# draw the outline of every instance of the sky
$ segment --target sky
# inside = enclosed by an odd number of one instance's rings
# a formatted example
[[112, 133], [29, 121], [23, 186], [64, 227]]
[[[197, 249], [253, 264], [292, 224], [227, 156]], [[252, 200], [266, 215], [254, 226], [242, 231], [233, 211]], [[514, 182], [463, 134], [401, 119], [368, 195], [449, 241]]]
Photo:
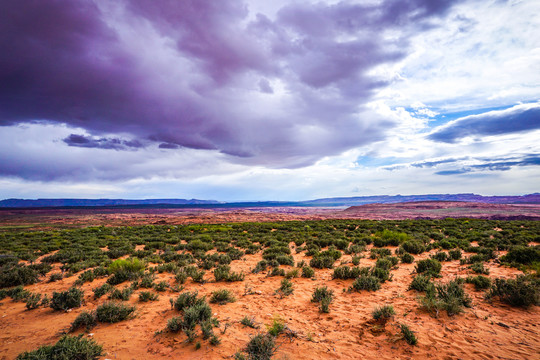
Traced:
[[255, 200], [302, 200], [339, 196], [453, 193], [475, 193], [485, 195], [516, 195], [540, 192], [540, 2], [536, 0], [368, 0], [357, 1], [301, 0], [84, 0], [16, 1], [0, 0], [0, 198], [192, 198], [228, 201]]

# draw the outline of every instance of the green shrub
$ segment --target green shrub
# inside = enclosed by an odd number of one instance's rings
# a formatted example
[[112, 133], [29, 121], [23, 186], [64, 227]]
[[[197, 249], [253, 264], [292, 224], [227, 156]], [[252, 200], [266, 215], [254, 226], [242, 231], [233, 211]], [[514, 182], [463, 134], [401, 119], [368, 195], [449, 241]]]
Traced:
[[114, 261], [109, 265], [108, 269], [110, 273], [115, 274], [119, 272], [125, 272], [138, 273], [144, 270], [146, 266], [144, 262], [137, 258], [131, 258], [127, 259], [118, 259]]
[[38, 271], [35, 270], [28, 266], [17, 264], [9, 263], [5, 265], [0, 267], [0, 288], [3, 288], [21, 285], [26, 285], [35, 283], [38, 281], [39, 275]]
[[97, 325], [97, 320], [96, 313], [94, 312], [83, 311], [78, 315], [72, 323], [70, 327], [69, 332], [73, 332], [77, 330], [82, 327], [85, 327], [86, 332]]
[[433, 285], [431, 282], [431, 276], [427, 275], [416, 275], [413, 279], [413, 280], [409, 286], [408, 290], [415, 290], [420, 292], [424, 292], [426, 291], [428, 287]]
[[111, 285], [107, 283], [106, 283], [101, 286], [93, 289], [94, 294], [94, 298], [99, 298], [104, 295], [108, 293], [115, 288]]
[[289, 279], [296, 278], [299, 276], [299, 269], [292, 269], [285, 274], [285, 278]]
[[153, 288], [155, 284], [154, 282], [155, 276], [152, 274], [147, 273], [149, 274], [144, 274], [141, 279], [139, 285], [142, 288]]
[[133, 292], [133, 290], [131, 287], [127, 287], [121, 290], [114, 288], [110, 293], [108, 298], [113, 300], [117, 300], [128, 301], [131, 296]]
[[174, 333], [178, 332], [182, 330], [182, 326], [183, 318], [182, 316], [177, 316], [179, 317], [174, 317], [168, 320], [166, 328], [169, 332], [174, 332]]
[[511, 248], [505, 256], [501, 257], [501, 261], [507, 263], [514, 263], [527, 265], [536, 262], [540, 262], [540, 246], [516, 246]]
[[136, 309], [134, 306], [130, 306], [119, 303], [111, 302], [107, 302], [97, 307], [96, 312], [96, 317], [99, 322], [114, 323], [122, 321], [127, 319], [134, 313]]
[[413, 331], [412, 332], [406, 324], [400, 324], [401, 334], [402, 332], [403, 337], [409, 345], [416, 345], [417, 343], [417, 339]]
[[370, 271], [371, 276], [377, 277], [380, 281], [382, 283], [383, 283], [388, 280], [390, 280], [391, 276], [389, 270], [382, 268], [375, 267]]
[[444, 284], [436, 284], [435, 286], [426, 288], [426, 295], [419, 299], [423, 307], [429, 312], [438, 315], [439, 311], [445, 310], [449, 316], [460, 313], [463, 309], [463, 307], [471, 307], [471, 300], [465, 292], [462, 283], [457, 279]]
[[35, 309], [39, 307], [41, 298], [41, 294], [37, 293], [32, 293], [28, 295], [26, 299], [26, 308], [29, 310]]
[[395, 316], [395, 311], [392, 305], [386, 305], [384, 306], [375, 308], [372, 313], [373, 318], [376, 320], [381, 320], [386, 321], [392, 317], [394, 314]]
[[490, 288], [491, 284], [491, 280], [487, 277], [480, 275], [474, 277], [470, 276], [466, 278], [465, 282], [469, 283], [474, 284], [476, 290], [481, 290]]
[[285, 330], [285, 324], [284, 320], [280, 317], [278, 316], [274, 316], [272, 322], [272, 324], [267, 326], [268, 333], [273, 336], [276, 337], [280, 334]]
[[210, 303], [217, 303], [221, 305], [232, 302], [235, 302], [236, 300], [233, 294], [230, 290], [224, 289], [220, 289], [222, 290], [217, 290], [212, 292], [212, 294], [210, 298]]
[[197, 290], [192, 292], [186, 292], [179, 294], [177, 298], [172, 303], [173, 308], [179, 311], [181, 311], [196, 304], [196, 303], [201, 300], [198, 299], [198, 294]]
[[82, 338], [82, 335], [74, 337], [65, 335], [56, 344], [43, 346], [36, 350], [29, 352], [25, 352], [17, 356], [17, 360], [82, 360], [95, 360], [104, 354], [102, 346], [97, 344], [94, 340]]
[[503, 302], [513, 306], [522, 307], [527, 307], [533, 305], [540, 305], [540, 279], [524, 275], [520, 275], [513, 279], [495, 279], [495, 283], [491, 287], [489, 291], [486, 295], [486, 299], [491, 299], [494, 297], [498, 297], [502, 303]]
[[68, 291], [62, 292], [53, 292], [52, 298], [50, 303], [50, 307], [55, 310], [66, 310], [79, 307], [82, 305], [83, 298], [84, 294], [82, 290], [72, 287]]
[[478, 274], [485, 274], [485, 275], [489, 274], [489, 269], [485, 268], [483, 262], [478, 262], [474, 263], [470, 266], [469, 267], [472, 271]]
[[124, 270], [118, 270], [111, 276], [107, 279], [107, 283], [111, 285], [117, 285], [122, 283], [126, 281], [132, 281], [136, 280], [140, 277], [142, 273], [140, 272], [135, 272]]
[[333, 291], [328, 289], [325, 285], [324, 287], [319, 288], [319, 287], [315, 288], [311, 301], [314, 302], [318, 302], [320, 306], [320, 311], [324, 313], [328, 313], [329, 311], [329, 306], [333, 299]]
[[314, 269], [308, 266], [303, 266], [302, 269], [302, 277], [307, 278], [313, 278], [315, 274], [315, 273]]
[[428, 275], [435, 276], [439, 276], [440, 270], [441, 272], [442, 267], [441, 263], [438, 260], [434, 259], [424, 259], [426, 260], [421, 260], [417, 262], [415, 269], [418, 274], [422, 273], [426, 273]]
[[400, 257], [402, 263], [413, 263], [414, 261], [414, 256], [409, 253], [405, 252]]
[[154, 289], [159, 292], [162, 292], [166, 290], [169, 286], [168, 282], [164, 281], [162, 281], [154, 285]]
[[259, 334], [251, 338], [244, 350], [247, 354], [249, 360], [270, 360], [277, 350], [277, 347], [274, 336], [267, 334]]
[[274, 267], [267, 275], [268, 277], [279, 276], [285, 276], [285, 270], [278, 267]]
[[349, 291], [360, 291], [362, 290], [375, 291], [380, 289], [381, 285], [379, 278], [369, 275], [362, 275], [355, 280], [349, 289]]
[[390, 249], [382, 248], [380, 249], [372, 248], [370, 252], [370, 258], [373, 259], [384, 257], [391, 256], [391, 251]]
[[48, 282], [55, 282], [63, 279], [63, 277], [62, 273], [54, 273], [50, 275]]
[[354, 267], [344, 266], [340, 266], [336, 268], [335, 268], [332, 275], [332, 279], [354, 279], [361, 275], [362, 271], [360, 268]]
[[439, 261], [439, 262], [443, 262], [449, 260], [449, 257], [447, 253], [443, 251], [440, 251], [431, 256], [431, 258], [432, 258]]
[[139, 301], [142, 302], [156, 301], [158, 299], [159, 295], [149, 291], [141, 291], [139, 294]]
[[461, 259], [462, 255], [462, 253], [460, 249], [458, 248], [459, 249], [450, 250], [448, 254], [449, 254], [449, 258], [452, 260], [457, 260]]
[[284, 296], [286, 296], [291, 295], [294, 291], [293, 287], [293, 283], [289, 280], [287, 279], [283, 279], [281, 282], [280, 288], [275, 292], [279, 294], [283, 297]]
[[361, 263], [360, 262], [361, 257], [359, 256], [352, 256], [352, 259], [351, 260], [353, 265], [357, 266]]
[[248, 327], [256, 329], [258, 326], [255, 321], [254, 317], [252, 317], [244, 316], [240, 321], [241, 324]]
[[317, 256], [310, 260], [310, 266], [314, 268], [322, 269], [327, 268], [332, 268], [335, 261], [334, 257], [328, 256]]
[[420, 254], [426, 250], [425, 246], [422, 242], [418, 241], [405, 241], [401, 246], [402, 249], [406, 252], [413, 254]]

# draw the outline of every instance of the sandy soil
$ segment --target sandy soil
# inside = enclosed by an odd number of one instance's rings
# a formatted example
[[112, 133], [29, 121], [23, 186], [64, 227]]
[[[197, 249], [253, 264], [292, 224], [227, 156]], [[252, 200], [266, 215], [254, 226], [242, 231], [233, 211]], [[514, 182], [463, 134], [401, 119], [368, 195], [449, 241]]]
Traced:
[[[168, 334], [154, 335], [156, 331], [164, 329], [168, 319], [180, 314], [169, 306], [169, 297], [176, 297], [176, 293], [165, 291], [156, 302], [138, 303], [138, 290], [128, 302], [137, 306], [136, 318], [115, 324], [100, 324], [88, 334], [103, 345], [107, 354], [101, 359], [226, 359], [245, 346], [251, 336], [265, 330], [275, 316], [281, 317], [294, 336], [280, 335], [276, 359], [415, 359], [423, 358], [444, 359], [538, 359], [540, 352], [540, 313], [537, 307], [526, 309], [513, 308], [496, 302], [490, 304], [483, 299], [483, 294], [466, 283], [466, 289], [473, 299], [473, 307], [461, 314], [450, 317], [443, 313], [436, 319], [420, 309], [417, 300], [418, 293], [406, 290], [414, 275], [414, 264], [400, 264], [398, 269], [392, 270], [393, 280], [383, 284], [379, 291], [354, 293], [343, 292], [353, 280], [331, 280], [332, 270], [316, 270], [315, 280], [300, 278], [293, 279], [295, 293], [282, 299], [274, 293], [283, 277], [267, 277], [262, 274], [251, 274], [251, 270], [260, 259], [260, 255], [250, 255], [232, 263], [232, 270], [246, 273], [245, 281], [232, 283], [215, 283], [211, 272], [207, 272], [208, 283], [203, 285], [187, 281], [186, 290], [198, 290], [200, 295], [209, 295], [213, 290], [227, 288], [235, 293], [237, 302], [224, 305], [212, 305], [213, 312], [220, 321], [220, 346], [210, 346], [207, 341], [201, 341], [202, 347], [196, 351], [194, 343], [187, 343], [185, 334]], [[102, 279], [84, 285], [86, 305], [70, 312], [56, 312], [49, 308], [26, 310], [24, 303], [12, 302], [9, 298], [0, 302], [0, 359], [14, 359], [21, 351], [34, 349], [44, 344], [56, 342], [61, 334], [82, 310], [91, 310], [106, 301], [105, 297], [95, 300], [91, 290], [106, 281]], [[309, 302], [316, 286], [328, 286], [336, 294], [328, 314], [319, 313], [317, 304]], [[388, 304], [394, 305], [396, 316], [380, 330], [370, 322], [374, 307]], [[51, 295], [53, 291], [66, 290], [76, 280], [76, 276], [53, 283], [40, 283], [25, 287], [31, 291]], [[456, 261], [443, 263], [444, 282], [458, 275], [464, 276], [471, 272]], [[399, 334], [398, 323], [405, 323], [416, 333], [419, 343], [415, 346], [408, 345]], [[512, 277], [520, 271], [488, 263], [491, 277]], [[258, 330], [245, 327], [238, 322], [244, 315], [253, 316], [260, 325]], [[174, 280], [170, 274], [159, 274], [157, 281], [166, 280], [173, 284]], [[359, 266], [373, 265], [374, 260], [363, 258]], [[304, 259], [304, 254], [294, 254], [296, 262]], [[345, 255], [343, 261], [348, 262], [351, 258]], [[426, 253], [416, 259], [428, 257]]]

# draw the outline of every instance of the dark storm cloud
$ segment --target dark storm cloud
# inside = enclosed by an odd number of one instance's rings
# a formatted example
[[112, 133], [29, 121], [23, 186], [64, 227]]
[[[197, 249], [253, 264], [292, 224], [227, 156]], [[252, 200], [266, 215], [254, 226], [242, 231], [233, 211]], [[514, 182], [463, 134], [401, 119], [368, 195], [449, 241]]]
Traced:
[[134, 140], [124, 140], [117, 138], [98, 138], [87, 136], [75, 134], [72, 134], [63, 140], [63, 141], [70, 146], [90, 148], [110, 149], [119, 150], [131, 150], [140, 148], [144, 147], [140, 141]]
[[[63, 140], [70, 146], [116, 149], [137, 148], [148, 141], [155, 142], [162, 149], [190, 148], [219, 150], [239, 163], [292, 168], [308, 165], [325, 156], [338, 154], [348, 149], [382, 139], [394, 123], [378, 116], [364, 108], [374, 91], [389, 84], [367, 73], [376, 66], [402, 59], [408, 52], [408, 39], [414, 34], [437, 24], [437, 18], [444, 15], [455, 1], [400, 0], [384, 1], [376, 5], [362, 5], [346, 2], [331, 5], [306, 3], [287, 6], [273, 20], [260, 14], [248, 21], [249, 6], [238, 0], [219, 1], [201, 0], [163, 1], [138, 0], [111, 2], [76, 0], [29, 1], [19, 0], [0, 2], [0, 124], [6, 126], [36, 120], [67, 124], [85, 130], [91, 137], [74, 134]], [[130, 134], [138, 142], [130, 145], [113, 134]], [[393, 30], [393, 37], [383, 36], [386, 30]]]
[[540, 129], [540, 104], [535, 104], [519, 105], [509, 109], [500, 111], [493, 111], [482, 114], [469, 116], [453, 121], [440, 127], [430, 134], [428, 138], [435, 141], [450, 143], [454, 143], [460, 139], [469, 136], [478, 136], [501, 135], [531, 130]]

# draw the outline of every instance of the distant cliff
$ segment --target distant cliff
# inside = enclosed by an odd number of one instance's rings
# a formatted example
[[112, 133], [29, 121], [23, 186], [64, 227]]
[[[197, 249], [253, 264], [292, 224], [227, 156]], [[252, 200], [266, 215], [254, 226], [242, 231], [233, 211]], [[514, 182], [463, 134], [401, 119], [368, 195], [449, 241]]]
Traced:
[[326, 198], [304, 201], [286, 201], [232, 202], [221, 202], [213, 200], [183, 199], [148, 199], [136, 200], [114, 199], [8, 199], [0, 201], [0, 208], [60, 207], [110, 207], [114, 206], [145, 207], [164, 207], [168, 206], [175, 207], [274, 207], [297, 206], [353, 206], [378, 203], [383, 204], [425, 201], [455, 201], [500, 204], [540, 204], [540, 193], [518, 196], [485, 196], [473, 194], [440, 194], [418, 195], [392, 195], [349, 197]]

